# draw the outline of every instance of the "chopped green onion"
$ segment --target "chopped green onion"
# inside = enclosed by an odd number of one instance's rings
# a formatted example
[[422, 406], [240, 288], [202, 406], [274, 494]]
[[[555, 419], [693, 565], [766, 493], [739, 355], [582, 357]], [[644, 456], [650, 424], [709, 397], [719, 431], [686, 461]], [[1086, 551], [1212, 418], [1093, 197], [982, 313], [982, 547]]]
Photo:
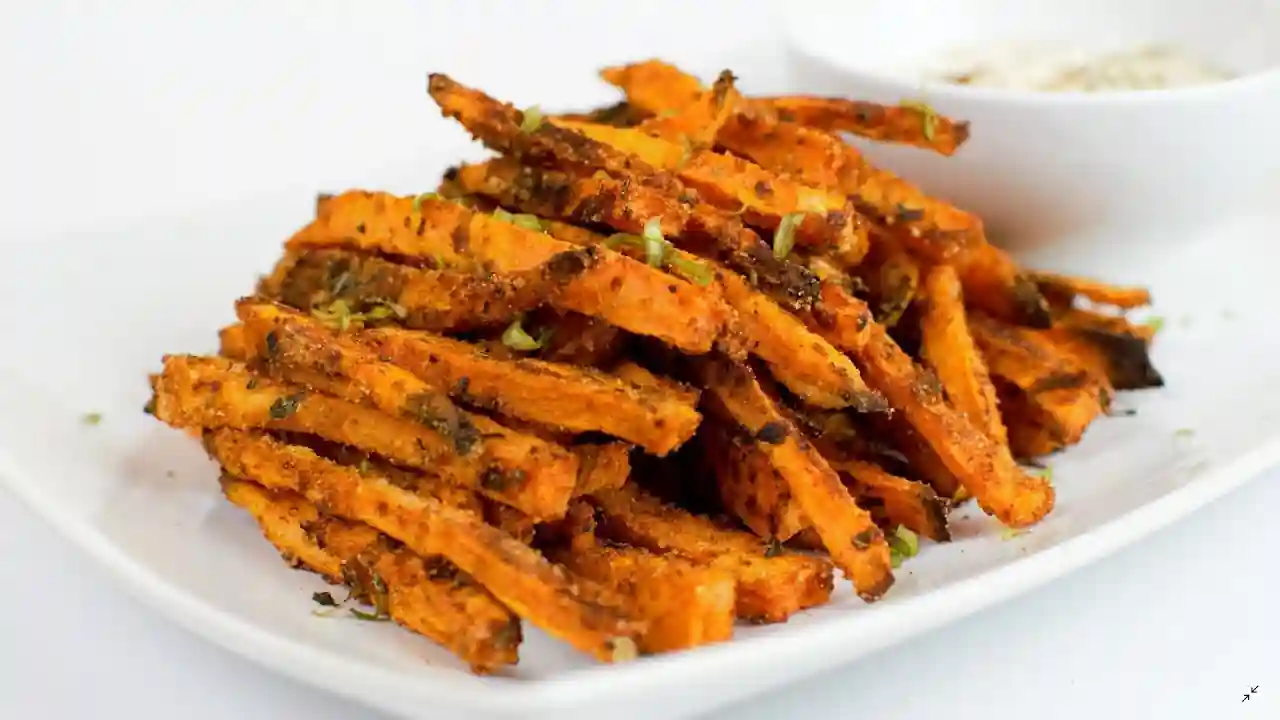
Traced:
[[1180, 428], [1174, 432], [1175, 437], [1182, 438], [1190, 438], [1194, 436], [1195, 432], [1192, 428]]
[[526, 229], [541, 232], [544, 230], [542, 222], [537, 216], [525, 213], [515, 214], [509, 212], [502, 208], [497, 208], [493, 210], [492, 214], [495, 219]]
[[642, 236], [645, 242], [646, 259], [649, 265], [656, 268], [662, 267], [667, 250], [668, 244], [661, 232], [661, 220], [658, 216], [647, 221], [643, 229]]
[[644, 239], [636, 235], [625, 233], [614, 233], [604, 241], [605, 247], [612, 249], [628, 246], [638, 249], [645, 249], [645, 243]]
[[801, 212], [786, 214], [781, 220], [774, 234], [773, 251], [775, 258], [780, 260], [784, 259], [789, 255], [795, 244], [795, 233], [797, 225], [803, 220], [805, 214]]
[[530, 133], [536, 131], [542, 124], [544, 120], [543, 115], [539, 107], [535, 105], [528, 108], [522, 111], [522, 117], [519, 128], [522, 133]]
[[921, 114], [922, 118], [922, 129], [924, 137], [929, 141], [934, 141], [936, 134], [936, 125], [938, 116], [935, 110], [928, 104], [919, 100], [904, 100], [900, 102], [900, 106], [909, 109], [915, 110]]
[[340, 331], [345, 331], [349, 328], [352, 314], [349, 306], [344, 300], [338, 299], [329, 304], [326, 308], [313, 308], [311, 314], [325, 324]]
[[1145, 325], [1147, 327], [1154, 333], [1160, 332], [1164, 325], [1165, 321], [1163, 317], [1159, 316], [1154, 316], [1146, 320]]
[[1015, 538], [1025, 533], [1027, 531], [1014, 528], [1007, 527], [1002, 529], [1001, 536], [1001, 541], [1007, 541]]
[[714, 272], [705, 264], [671, 253], [666, 259], [669, 266], [694, 284], [705, 287], [711, 283], [714, 278]]
[[919, 550], [919, 539], [916, 533], [902, 525], [898, 525], [892, 534], [887, 537], [891, 553], [891, 561], [895, 561], [892, 567], [898, 567], [903, 559], [915, 556]]
[[542, 347], [542, 342], [528, 334], [521, 325], [521, 320], [516, 318], [501, 335], [501, 342], [507, 347], [514, 350], [524, 352], [530, 352], [538, 350]]
[[436, 200], [440, 199], [440, 195], [435, 192], [427, 192], [415, 196], [413, 200], [412, 207], [414, 213], [421, 213], [421, 206], [424, 200]]
[[103, 416], [100, 412], [91, 412], [83, 415], [82, 418], [82, 422], [87, 425], [94, 426], [98, 425], [102, 422]]
[[378, 622], [390, 621], [390, 615], [379, 612], [369, 613], [356, 608], [348, 608], [349, 613], [355, 618], [363, 621]]

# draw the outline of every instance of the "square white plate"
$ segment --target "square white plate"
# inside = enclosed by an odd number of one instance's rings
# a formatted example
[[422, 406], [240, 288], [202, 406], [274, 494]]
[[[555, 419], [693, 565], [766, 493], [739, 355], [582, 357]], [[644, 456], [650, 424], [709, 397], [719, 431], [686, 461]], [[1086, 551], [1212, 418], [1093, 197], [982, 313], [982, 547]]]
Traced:
[[[632, 714], [666, 717], [704, 710], [840, 664], [1046, 582], [1171, 522], [1256, 474], [1280, 453], [1279, 369], [1280, 329], [1271, 320], [1274, 214], [1236, 218], [1171, 249], [1119, 259], [1102, 238], [1069, 257], [1070, 270], [1151, 285], [1166, 321], [1155, 355], [1169, 386], [1163, 390], [1124, 394], [1116, 405], [1138, 413], [1097, 422], [1081, 445], [1053, 462], [1059, 505], [1051, 517], [1026, 535], [1004, 541], [997, 524], [967, 508], [954, 519], [955, 542], [927, 548], [904, 568], [892, 593], [876, 606], [863, 605], [842, 582], [832, 603], [779, 626], [744, 627], [730, 644], [604, 668], [535, 632], [529, 632], [518, 671], [511, 677], [473, 678], [446, 652], [393, 626], [313, 617], [310, 593], [325, 587], [316, 577], [286, 569], [247, 516], [224, 503], [217, 490], [214, 470], [193, 441], [143, 415], [147, 372], [156, 370], [162, 353], [212, 351], [216, 329], [231, 319], [231, 305], [273, 261], [284, 238], [311, 215], [313, 196], [291, 193], [220, 208], [186, 222], [165, 221], [76, 236], [33, 239], [6, 249], [12, 271], [4, 288], [7, 351], [0, 365], [0, 479], [61, 531], [119, 576], [133, 591], [191, 630], [281, 672], [399, 713], [416, 715], [448, 712], [521, 718]], [[465, 146], [378, 179], [378, 185], [404, 191], [429, 186]], [[88, 412], [103, 413], [99, 426], [81, 422]]]

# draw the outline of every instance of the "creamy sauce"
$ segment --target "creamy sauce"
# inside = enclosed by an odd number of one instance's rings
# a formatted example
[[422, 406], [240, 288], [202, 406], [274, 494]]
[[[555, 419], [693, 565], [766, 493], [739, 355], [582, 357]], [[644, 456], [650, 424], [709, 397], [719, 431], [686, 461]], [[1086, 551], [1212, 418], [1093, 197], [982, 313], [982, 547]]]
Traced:
[[949, 83], [997, 88], [1051, 92], [1098, 92], [1166, 89], [1226, 81], [1230, 75], [1178, 49], [1165, 46], [1149, 46], [1127, 51], [1104, 53], [1081, 51], [1059, 51], [1020, 46], [954, 54], [935, 67], [940, 68], [928, 73], [930, 79], [941, 79]]

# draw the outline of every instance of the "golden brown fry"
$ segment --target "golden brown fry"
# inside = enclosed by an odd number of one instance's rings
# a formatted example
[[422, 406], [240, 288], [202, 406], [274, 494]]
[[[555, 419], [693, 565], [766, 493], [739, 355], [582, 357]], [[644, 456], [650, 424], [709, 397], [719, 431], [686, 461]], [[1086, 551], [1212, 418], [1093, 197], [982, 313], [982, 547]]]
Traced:
[[1029, 396], [1014, 384], [997, 379], [996, 384], [1002, 414], [1009, 431], [1009, 447], [1014, 456], [1021, 460], [1032, 462], [1040, 458], [1063, 449], [1067, 445], [1052, 425], [1052, 418], [1034, 405]]
[[633, 361], [625, 361], [611, 368], [610, 373], [637, 386], [656, 388], [667, 392], [676, 394], [687, 402], [696, 403], [700, 395], [699, 391], [692, 387], [668, 378], [659, 376]]
[[1130, 390], [1164, 386], [1164, 380], [1151, 361], [1149, 341], [1145, 339], [1143, 331], [1135, 327], [1132, 331], [1104, 329], [1092, 327], [1075, 327], [1064, 324], [1038, 332], [1061, 351], [1069, 355], [1082, 366], [1099, 376], [1106, 377], [1112, 387], [1117, 390]]
[[584, 261], [570, 244], [448, 201], [425, 199], [415, 208], [415, 200], [379, 193], [347, 192], [328, 201], [315, 221], [292, 237], [286, 247], [293, 251], [311, 247], [341, 247], [413, 257], [440, 257], [445, 264], [473, 265], [480, 262], [498, 273], [516, 273], [551, 263], [550, 276], [568, 278], [560, 292], [547, 299], [554, 305], [604, 319], [634, 333], [656, 337], [690, 353], [708, 352], [722, 328], [726, 318], [703, 289], [604, 248], [593, 248]]
[[785, 542], [810, 525], [795, 501], [786, 482], [773, 466], [769, 458], [751, 438], [745, 438], [724, 423], [712, 421], [704, 423], [698, 437], [708, 471], [713, 474], [723, 506], [754, 533], [764, 539]]
[[262, 434], [226, 429], [207, 432], [205, 440], [209, 452], [231, 475], [253, 478], [268, 488], [293, 490], [338, 517], [363, 522], [402, 542], [421, 556], [442, 555], [481, 584], [509, 609], [552, 635], [606, 662], [634, 658], [635, 642], [644, 625], [623, 615], [618, 597], [585, 580], [572, 578], [528, 547], [487, 524], [475, 514], [452, 508], [393, 486], [386, 478], [362, 474], [324, 459], [304, 447], [286, 445]]
[[605, 444], [584, 444], [573, 448], [579, 459], [580, 470], [574, 493], [575, 497], [585, 496], [620, 488], [625, 484], [630, 474], [630, 454], [632, 447], [625, 443], [614, 442]]
[[1148, 345], [1152, 342], [1156, 333], [1156, 325], [1149, 323], [1137, 325], [1120, 316], [1105, 314], [1095, 311], [1076, 308], [1061, 308], [1054, 311], [1053, 323], [1055, 327], [1063, 327], [1075, 330], [1090, 330], [1140, 339]]
[[291, 490], [269, 490], [253, 483], [223, 477], [222, 488], [227, 499], [248, 511], [257, 520], [268, 540], [287, 558], [293, 558], [334, 583], [350, 583], [354, 595], [364, 597], [396, 622], [445, 646], [478, 673], [489, 673], [517, 662], [521, 631], [519, 619], [446, 560], [438, 556], [426, 559], [406, 549], [393, 549], [384, 536], [370, 526], [322, 516], [314, 505]]
[[775, 401], [748, 368], [728, 361], [707, 359], [699, 363], [700, 378], [708, 400], [708, 411], [717, 414], [722, 421], [739, 424], [751, 436], [786, 482], [791, 494], [820, 537], [835, 563], [852, 581], [860, 597], [869, 601], [879, 599], [893, 584], [888, 544], [868, 513], [857, 505], [834, 471], [778, 408]]
[[856, 270], [869, 292], [872, 302], [874, 318], [886, 327], [894, 327], [915, 298], [921, 279], [921, 266], [903, 247], [897, 240], [889, 236], [878, 236], [865, 263]]
[[304, 310], [329, 307], [333, 302], [341, 300], [355, 313], [364, 312], [371, 300], [396, 306], [404, 313], [400, 321], [407, 327], [436, 331], [464, 331], [505, 325], [539, 306], [559, 291], [572, 276], [552, 273], [571, 266], [585, 272], [592, 260], [582, 253], [556, 258], [538, 267], [508, 275], [469, 270], [424, 269], [394, 262], [377, 256], [340, 249], [314, 249], [287, 253], [258, 289], [260, 294]]
[[1029, 477], [1018, 468], [1007, 450], [992, 441], [945, 401], [936, 379], [922, 371], [900, 349], [877, 323], [869, 324], [867, 342], [855, 351], [855, 357], [869, 385], [883, 394], [935, 453], [947, 469], [959, 479], [965, 489], [975, 497], [982, 508], [1008, 526], [1022, 527], [1035, 523], [1050, 511], [1054, 502], [1054, 491], [1046, 479]]
[[626, 333], [602, 320], [571, 312], [555, 314], [540, 326], [540, 332], [549, 333], [537, 356], [541, 360], [585, 367], [604, 367], [627, 351], [628, 337]]
[[570, 432], [600, 431], [637, 444], [656, 455], [666, 455], [693, 436], [701, 417], [693, 405], [680, 397], [652, 388], [637, 387], [599, 371], [526, 359], [507, 361], [494, 359], [463, 342], [424, 333], [393, 328], [377, 328], [359, 333], [359, 341], [378, 355], [414, 374], [432, 388], [452, 388], [452, 395], [461, 402]]
[[924, 537], [940, 542], [950, 541], [950, 534], [947, 522], [948, 503], [935, 492], [929, 485], [893, 475], [874, 463], [863, 460], [846, 459], [824, 452], [825, 456], [833, 468], [852, 481], [852, 490], [859, 499], [870, 499], [879, 503], [886, 523], [892, 527], [902, 525]]
[[937, 265], [930, 270], [925, 282], [921, 299], [921, 353], [926, 364], [937, 376], [948, 398], [957, 409], [966, 415], [971, 423], [999, 445], [1008, 445], [1007, 433], [1000, 415], [996, 392], [985, 362], [978, 351], [968, 327], [960, 284], [954, 269], [946, 265]]
[[966, 251], [955, 262], [968, 305], [1007, 322], [1039, 328], [1048, 328], [1052, 322], [1048, 304], [1036, 285], [1003, 250], [987, 243], [982, 243]]
[[446, 477], [434, 472], [398, 467], [385, 460], [358, 449], [310, 436], [293, 433], [275, 433], [284, 441], [310, 449], [321, 457], [356, 469], [362, 473], [374, 473], [384, 477], [394, 485], [424, 497], [430, 497], [448, 506], [477, 513], [481, 513], [487, 500], [472, 490], [450, 483]]
[[250, 339], [243, 324], [237, 323], [223, 328], [219, 332], [219, 354], [229, 359], [244, 362], [249, 361], [254, 353]]
[[[567, 451], [537, 438], [512, 433], [485, 417], [472, 418], [483, 439], [475, 458], [459, 456], [454, 445], [424, 425], [392, 417], [365, 406], [259, 376], [240, 363], [217, 357], [168, 356], [155, 391], [156, 418], [185, 431], [203, 428], [265, 429], [309, 434], [377, 454], [400, 465], [434, 472], [461, 486], [474, 489], [536, 517], [557, 517], [564, 513], [576, 479], [577, 457]], [[326, 376], [318, 375], [317, 382], [327, 382]]]
[[855, 100], [806, 96], [756, 98], [755, 102], [776, 112], [780, 119], [833, 132], [847, 132], [880, 141], [907, 144], [935, 151], [943, 155], [950, 155], [967, 140], [969, 133], [968, 123], [939, 115], [926, 105], [919, 103], [905, 103], [895, 106]]
[[626, 95], [631, 106], [650, 114], [659, 114], [667, 110], [685, 107], [696, 102], [705, 90], [698, 79], [663, 61], [652, 59], [622, 66], [609, 67], [600, 71], [601, 78], [622, 90]]
[[620, 128], [561, 120], [554, 120], [561, 127], [579, 132], [592, 139], [638, 157], [650, 166], [676, 173], [680, 180], [703, 195], [708, 202], [723, 209], [741, 213], [748, 224], [770, 230], [777, 229], [785, 216], [803, 212], [803, 219], [796, 225], [794, 235], [796, 242], [802, 245], [831, 252], [852, 265], [866, 253], [868, 227], [840, 194], [800, 184], [787, 177], [772, 173], [744, 159], [708, 151], [689, 150], [682, 145], [646, 135], [638, 129]]
[[[505, 206], [543, 217], [592, 225], [605, 225], [622, 233], [641, 234], [650, 220], [658, 217], [663, 235], [675, 244], [716, 259], [752, 280], [754, 285], [783, 306], [792, 309], [808, 309], [817, 293], [817, 280], [800, 264], [775, 258], [771, 248], [736, 215], [705, 204], [688, 204], [678, 197], [638, 183], [617, 181], [603, 174], [580, 177], [567, 173], [522, 165], [512, 158], [500, 158], [479, 164], [465, 165], [451, 171], [448, 180], [461, 190], [490, 197]], [[561, 222], [546, 222], [547, 231], [556, 238], [577, 245], [596, 245], [599, 235]], [[696, 257], [683, 257], [690, 262], [700, 262]]]
[[735, 79], [731, 71], [725, 70], [719, 76], [711, 89], [702, 93], [691, 103], [662, 113], [641, 123], [638, 128], [647, 134], [667, 140], [682, 143], [693, 149], [708, 149], [714, 145], [720, 128], [737, 110], [743, 99], [734, 86]]
[[589, 505], [579, 505], [570, 514], [570, 519], [577, 515], [572, 539], [568, 543], [552, 546], [548, 551], [549, 558], [565, 566], [573, 573], [593, 581], [625, 597], [630, 614], [645, 621], [648, 626], [639, 638], [640, 650], [649, 654], [690, 648], [731, 639], [735, 616], [735, 584], [733, 574], [725, 569], [700, 565], [677, 556], [656, 554], [642, 548], [602, 544], [595, 538], [593, 512]]
[[1051, 302], [1068, 306], [1078, 297], [1083, 297], [1095, 303], [1112, 306], [1123, 309], [1131, 309], [1150, 305], [1152, 301], [1149, 290], [1145, 288], [1112, 285], [1088, 278], [1040, 271], [1030, 273], [1031, 279]]
[[1109, 405], [1112, 391], [1104, 375], [1095, 374], [1062, 351], [1046, 338], [1026, 329], [1003, 324], [979, 313], [969, 315], [969, 323], [975, 342], [983, 354], [993, 376], [1011, 384], [1021, 390], [1060, 443], [1070, 445], [1079, 441], [1088, 425]]
[[832, 588], [831, 564], [824, 558], [779, 552], [752, 534], [722, 527], [711, 520], [665, 504], [628, 483], [619, 490], [598, 493], [592, 497], [603, 512], [600, 530], [607, 537], [664, 554], [675, 553], [695, 562], [725, 569], [734, 575], [736, 583], [736, 612], [739, 617], [762, 622], [780, 622], [802, 609], [825, 603], [829, 598]]

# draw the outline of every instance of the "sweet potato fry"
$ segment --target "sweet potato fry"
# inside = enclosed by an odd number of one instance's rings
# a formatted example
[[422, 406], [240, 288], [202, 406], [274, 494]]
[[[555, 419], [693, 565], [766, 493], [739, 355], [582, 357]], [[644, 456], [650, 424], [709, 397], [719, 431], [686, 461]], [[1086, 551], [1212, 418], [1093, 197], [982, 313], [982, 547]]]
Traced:
[[639, 129], [652, 136], [684, 144], [693, 149], [709, 149], [714, 145], [720, 128], [736, 111], [743, 99], [734, 86], [735, 77], [726, 69], [718, 77], [712, 88], [701, 93], [693, 102], [670, 110], [640, 123]]
[[1053, 426], [1053, 419], [1034, 404], [1028, 394], [1012, 383], [997, 379], [996, 386], [1000, 402], [1000, 409], [1009, 433], [1009, 447], [1015, 458], [1025, 461], [1033, 461], [1066, 448], [1066, 442]]
[[978, 351], [968, 327], [959, 280], [953, 268], [946, 265], [939, 265], [932, 268], [926, 278], [921, 299], [921, 353], [926, 364], [937, 376], [948, 398], [956, 408], [967, 416], [970, 422], [996, 444], [1008, 445], [1007, 433], [1000, 416], [997, 397], [985, 362]]
[[1051, 324], [1050, 308], [1034, 281], [1023, 272], [1007, 253], [993, 245], [982, 243], [963, 253], [955, 262], [967, 304], [1001, 320], [1037, 328], [1048, 328]]
[[878, 324], [871, 322], [866, 343], [854, 355], [869, 385], [883, 394], [894, 408], [899, 411], [944, 465], [976, 499], [983, 509], [1010, 527], [1022, 527], [1035, 523], [1051, 510], [1054, 500], [1054, 491], [1046, 479], [1029, 477], [1018, 468], [1007, 450], [992, 441], [945, 401], [936, 378], [920, 369], [903, 353]]
[[1138, 329], [1130, 331], [1059, 325], [1049, 329], [1038, 332], [1061, 351], [1069, 355], [1082, 366], [1094, 373], [1106, 378], [1115, 390], [1131, 390], [1163, 386], [1164, 380], [1151, 361], [1149, 343]]
[[1053, 322], [1054, 326], [1080, 330], [1090, 330], [1136, 338], [1148, 345], [1153, 341], [1156, 331], [1156, 326], [1152, 324], [1135, 325], [1123, 317], [1079, 308], [1059, 308], [1054, 310]]
[[642, 159], [649, 166], [676, 173], [682, 182], [695, 189], [712, 205], [742, 214], [747, 224], [775, 231], [787, 215], [804, 213], [794, 232], [796, 243], [816, 249], [828, 251], [852, 265], [866, 253], [868, 226], [840, 194], [800, 184], [787, 177], [772, 173], [745, 159], [707, 151], [687, 151], [684, 146], [647, 135], [638, 129], [620, 128], [554, 119], [560, 127], [579, 132], [591, 139]]
[[[155, 417], [179, 429], [219, 428], [258, 429], [304, 433], [374, 453], [400, 465], [434, 472], [461, 486], [471, 488], [537, 517], [556, 517], [564, 513], [576, 479], [577, 458], [563, 449], [541, 440], [512, 433], [487, 418], [476, 416], [471, 419], [482, 436], [478, 454], [470, 458], [458, 455], [453, 444], [421, 424], [389, 416], [368, 407], [293, 385], [281, 384], [253, 373], [241, 363], [214, 357], [168, 356], [155, 390]], [[328, 380], [319, 374], [318, 381]]]
[[824, 558], [778, 552], [752, 534], [723, 527], [708, 518], [694, 515], [676, 507], [665, 504], [628, 483], [620, 489], [596, 494], [592, 498], [602, 511], [600, 531], [606, 537], [664, 554], [673, 553], [698, 563], [722, 568], [732, 573], [736, 582], [736, 612], [739, 617], [762, 622], [780, 622], [802, 609], [827, 602], [832, 589], [831, 564]]
[[1083, 297], [1097, 304], [1108, 305], [1123, 309], [1131, 309], [1151, 305], [1151, 293], [1145, 288], [1112, 285], [1088, 278], [1038, 271], [1030, 274], [1031, 279], [1045, 296], [1055, 303], [1070, 306], [1076, 297]]
[[292, 490], [269, 490], [253, 483], [224, 477], [221, 485], [227, 499], [251, 513], [268, 539], [286, 558], [292, 558], [334, 583], [349, 583], [353, 595], [365, 598], [396, 622], [439, 643], [466, 662], [474, 672], [486, 674], [517, 662], [521, 632], [519, 619], [444, 558], [437, 556], [426, 559], [406, 549], [395, 549], [382, 534], [367, 525], [322, 516], [314, 505]]
[[600, 71], [601, 78], [620, 89], [626, 94], [629, 105], [647, 113], [656, 115], [668, 110], [685, 107], [696, 102], [705, 90], [697, 78], [682, 71], [677, 67], [656, 59], [646, 61], [620, 66], [608, 67]]
[[375, 255], [339, 249], [320, 249], [287, 253], [270, 276], [259, 286], [259, 294], [303, 310], [329, 307], [336, 301], [342, 301], [355, 313], [365, 312], [371, 299], [400, 308], [404, 316], [398, 320], [407, 327], [442, 332], [506, 326], [522, 314], [537, 308], [558, 292], [572, 276], [556, 275], [550, 271], [574, 266], [585, 272], [592, 260], [582, 253], [560, 257], [531, 269], [507, 275], [465, 270], [423, 269], [393, 262]]
[[888, 235], [877, 238], [865, 263], [855, 271], [869, 291], [874, 318], [883, 325], [890, 328], [896, 325], [915, 297], [921, 280], [921, 266], [896, 239]]
[[900, 524], [924, 537], [940, 542], [950, 541], [950, 534], [947, 522], [948, 503], [935, 492], [929, 485], [893, 475], [874, 463], [863, 460], [841, 458], [837, 455], [823, 453], [831, 466], [851, 482], [853, 492], [859, 499], [869, 498], [881, 504], [884, 517], [888, 525], [895, 527]]
[[[686, 204], [680, 199], [640, 184], [620, 181], [598, 174], [581, 178], [568, 173], [526, 166], [511, 158], [500, 158], [479, 164], [462, 166], [450, 172], [449, 181], [464, 191], [491, 197], [503, 205], [545, 218], [595, 225], [605, 225], [622, 233], [641, 234], [647, 222], [657, 217], [665, 237], [677, 245], [716, 259], [752, 280], [754, 285], [786, 308], [801, 309], [809, 307], [817, 293], [817, 280], [801, 265], [776, 258], [769, 246], [736, 215], [701, 203]], [[558, 239], [578, 245], [596, 244], [595, 233], [559, 222], [547, 222], [547, 231]], [[697, 257], [683, 259], [697, 263]]]
[[625, 484], [630, 474], [630, 454], [632, 447], [626, 443], [614, 442], [605, 444], [584, 444], [572, 448], [579, 458], [579, 474], [574, 493], [575, 497], [587, 496], [620, 488]]
[[355, 448], [328, 441], [317, 437], [293, 433], [274, 433], [274, 436], [290, 444], [306, 447], [321, 457], [355, 469], [362, 473], [373, 473], [384, 477], [394, 485], [424, 497], [429, 497], [450, 507], [477, 513], [482, 512], [487, 502], [495, 505], [471, 489], [452, 484], [449, 479], [435, 472], [399, 467], [381, 458]]
[[1018, 387], [1042, 416], [1043, 421], [1064, 445], [1077, 443], [1088, 426], [1109, 404], [1112, 392], [1106, 377], [1095, 374], [1058, 348], [1046, 338], [1026, 329], [1003, 324], [979, 313], [969, 315], [969, 326], [993, 376]]
[[607, 249], [593, 247], [586, 269], [572, 246], [549, 236], [443, 200], [425, 199], [416, 205], [412, 198], [400, 198], [382, 193], [349, 192], [328, 201], [318, 219], [291, 238], [286, 248], [337, 247], [415, 257], [440, 257], [445, 264], [482, 264], [499, 273], [515, 273], [570, 257], [575, 261], [547, 268], [551, 276], [569, 278], [560, 292], [547, 299], [554, 305], [604, 319], [634, 333], [656, 337], [692, 354], [708, 351], [719, 334], [725, 319], [723, 311], [715, 306], [703, 289]]
[[780, 119], [833, 132], [847, 132], [878, 141], [907, 144], [937, 152], [943, 155], [951, 155], [969, 136], [968, 122], [954, 120], [940, 115], [923, 103], [905, 103], [895, 106], [855, 100], [806, 96], [755, 98], [756, 102], [776, 112]]
[[232, 476], [251, 477], [268, 488], [294, 490], [327, 512], [344, 519], [363, 522], [401, 542], [423, 557], [442, 555], [481, 584], [504, 605], [543, 630], [604, 661], [624, 660], [636, 656], [635, 642], [644, 624], [625, 617], [618, 597], [588, 581], [572, 578], [528, 547], [483, 522], [479, 516], [412, 494], [375, 475], [366, 475], [323, 459], [304, 447], [286, 445], [261, 434], [226, 429], [207, 432], [205, 440], [208, 451]]
[[604, 367], [626, 353], [629, 337], [625, 332], [602, 320], [571, 312], [559, 312], [544, 321], [540, 327], [539, 333], [547, 333], [547, 337], [537, 355], [540, 360], [584, 367]]
[[705, 359], [699, 363], [698, 373], [706, 394], [708, 412], [716, 414], [722, 421], [739, 425], [748, 433], [786, 482], [791, 494], [823, 541], [834, 562], [852, 581], [860, 597], [871, 602], [880, 598], [893, 584], [888, 544], [869, 514], [858, 506], [833, 470], [779, 409], [775, 401], [748, 368], [728, 361]]
[[749, 438], [744, 438], [723, 422], [704, 422], [698, 437], [708, 470], [713, 474], [723, 506], [754, 533], [764, 539], [785, 542], [810, 525], [793, 498], [785, 480], [773, 466], [768, 456]]

